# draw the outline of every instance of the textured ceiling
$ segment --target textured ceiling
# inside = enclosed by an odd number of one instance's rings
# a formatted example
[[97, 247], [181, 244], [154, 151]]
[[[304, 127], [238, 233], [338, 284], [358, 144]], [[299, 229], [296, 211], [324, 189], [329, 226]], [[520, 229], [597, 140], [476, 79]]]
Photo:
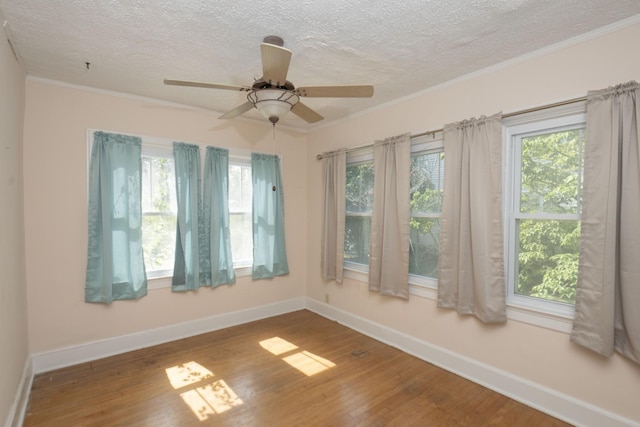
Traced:
[[[260, 43], [265, 35], [280, 35], [293, 53], [288, 79], [297, 86], [372, 84], [376, 90], [371, 99], [335, 99], [305, 98], [303, 102], [326, 117], [325, 123], [384, 103], [640, 14], [640, 0], [278, 0], [271, 2], [232, 0], [0, 0], [0, 10], [5, 20], [4, 25], [17, 55], [30, 76], [154, 98], [212, 110], [223, 113], [246, 101], [242, 92], [168, 86], [163, 85], [164, 78], [248, 86], [261, 76]], [[305, 129], [311, 126], [290, 113], [280, 123]], [[256, 110], [244, 116], [265, 121]]]

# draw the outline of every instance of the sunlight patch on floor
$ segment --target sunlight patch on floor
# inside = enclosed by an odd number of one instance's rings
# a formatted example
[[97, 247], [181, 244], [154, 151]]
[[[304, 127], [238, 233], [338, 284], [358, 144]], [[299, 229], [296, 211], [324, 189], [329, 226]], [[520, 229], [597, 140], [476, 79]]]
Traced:
[[193, 361], [187, 363], [168, 368], [165, 370], [172, 386], [176, 389], [192, 384], [196, 383], [208, 378], [212, 378], [214, 376], [212, 372], [205, 368], [201, 365]]
[[292, 343], [279, 337], [274, 337], [259, 342], [260, 346], [277, 356], [288, 354], [281, 359], [301, 372], [308, 376], [314, 375], [332, 367], [337, 366], [332, 362], [307, 351], [298, 351], [294, 353], [299, 347]]
[[266, 340], [260, 341], [260, 345], [265, 349], [273, 354], [277, 356], [278, 355], [292, 351], [298, 348], [297, 346], [293, 344], [288, 341], [278, 337], [274, 337]]
[[209, 416], [222, 413], [236, 406], [243, 404], [243, 402], [223, 380], [219, 380], [198, 388], [185, 392], [180, 395], [185, 402], [192, 410], [197, 417], [202, 421], [206, 420]]
[[302, 351], [283, 358], [284, 361], [301, 372], [308, 376], [311, 376], [330, 368], [336, 366], [333, 362], [306, 351]]
[[224, 380], [209, 381], [215, 376], [212, 372], [194, 361], [167, 368], [165, 371], [171, 384], [174, 389], [181, 391], [180, 396], [198, 418], [201, 422], [216, 414], [220, 414], [236, 406], [243, 404], [243, 402], [227, 384]]

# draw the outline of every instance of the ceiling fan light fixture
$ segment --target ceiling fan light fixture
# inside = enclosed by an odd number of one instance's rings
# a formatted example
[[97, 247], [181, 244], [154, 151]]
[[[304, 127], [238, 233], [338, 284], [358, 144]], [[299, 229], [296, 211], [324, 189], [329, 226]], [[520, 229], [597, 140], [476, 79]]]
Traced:
[[262, 89], [260, 90], [255, 90], [248, 94], [247, 98], [270, 122], [274, 124], [278, 122], [280, 118], [287, 114], [291, 109], [295, 105], [299, 102], [299, 97], [293, 92], [280, 89]]

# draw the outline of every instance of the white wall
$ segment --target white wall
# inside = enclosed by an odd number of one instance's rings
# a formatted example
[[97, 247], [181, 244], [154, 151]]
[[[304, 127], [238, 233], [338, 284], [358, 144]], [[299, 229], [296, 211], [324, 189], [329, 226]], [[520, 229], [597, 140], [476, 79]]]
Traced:
[[27, 327], [27, 311], [24, 250], [22, 145], [24, 112], [25, 73], [12, 54], [4, 32], [0, 30], [0, 373], [0, 424], [8, 418], [17, 393], [28, 356]]
[[602, 34], [595, 38], [564, 45], [452, 82], [384, 107], [315, 130], [309, 135], [308, 166], [309, 217], [308, 222], [308, 269], [307, 296], [322, 303], [327, 297], [333, 307], [347, 313], [498, 369], [640, 423], [640, 367], [618, 356], [605, 359], [570, 343], [568, 335], [511, 320], [503, 326], [486, 326], [474, 318], [462, 317], [452, 311], [438, 309], [434, 300], [414, 296], [408, 301], [378, 296], [368, 292], [366, 283], [346, 279], [342, 285], [322, 281], [320, 273], [320, 243], [322, 190], [321, 163], [316, 160], [316, 154], [336, 148], [361, 146], [383, 138], [409, 132], [415, 133], [442, 128], [444, 124], [501, 111], [510, 112], [586, 95], [588, 90], [602, 88], [631, 80], [640, 80], [640, 57], [637, 53], [640, 36], [640, 22]]
[[208, 145], [272, 153], [272, 126], [240, 121], [219, 121], [215, 113], [177, 107], [148, 100], [60, 85], [27, 78], [24, 144], [24, 168], [26, 249], [29, 314], [29, 351], [35, 354], [154, 329], [269, 304], [304, 296], [306, 276], [306, 163], [298, 160], [306, 158], [306, 135], [279, 128], [276, 132], [276, 151], [282, 155], [286, 218], [286, 241], [291, 274], [271, 280], [253, 282], [250, 277], [239, 277], [235, 285], [201, 289], [197, 293], [172, 293], [169, 288], [150, 290], [146, 297], [135, 301], [119, 301], [109, 305], [84, 303], [84, 286], [87, 244], [87, 128], [165, 138]]

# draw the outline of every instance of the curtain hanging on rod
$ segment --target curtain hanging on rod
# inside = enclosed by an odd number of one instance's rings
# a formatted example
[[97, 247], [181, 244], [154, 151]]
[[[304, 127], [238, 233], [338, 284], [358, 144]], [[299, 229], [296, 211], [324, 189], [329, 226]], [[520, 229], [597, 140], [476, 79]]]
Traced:
[[[587, 96], [582, 97], [574, 98], [540, 106], [508, 113], [502, 115], [503, 119], [520, 115], [548, 109], [587, 101]], [[439, 133], [442, 133], [444, 129], [439, 129], [413, 134], [409, 137], [414, 138], [430, 135], [434, 136]], [[373, 143], [348, 149], [347, 148], [347, 153], [373, 146]], [[320, 160], [324, 157], [321, 153], [316, 156], [316, 160]]]

